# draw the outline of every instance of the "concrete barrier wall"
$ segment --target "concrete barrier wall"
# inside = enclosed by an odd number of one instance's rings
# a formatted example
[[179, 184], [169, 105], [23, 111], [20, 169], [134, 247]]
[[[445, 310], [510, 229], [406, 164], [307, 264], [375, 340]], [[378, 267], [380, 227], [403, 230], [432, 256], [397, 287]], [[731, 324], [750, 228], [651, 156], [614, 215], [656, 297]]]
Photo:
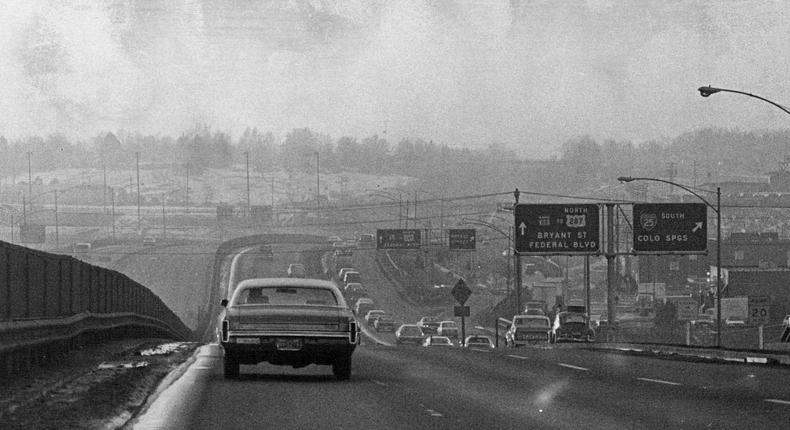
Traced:
[[160, 320], [174, 333], [179, 333], [185, 338], [190, 337], [191, 332], [175, 314], [150, 290], [119, 272], [91, 265], [70, 256], [47, 253], [0, 241], [0, 323], [17, 321], [62, 319], [86, 313], [101, 314], [133, 313]]

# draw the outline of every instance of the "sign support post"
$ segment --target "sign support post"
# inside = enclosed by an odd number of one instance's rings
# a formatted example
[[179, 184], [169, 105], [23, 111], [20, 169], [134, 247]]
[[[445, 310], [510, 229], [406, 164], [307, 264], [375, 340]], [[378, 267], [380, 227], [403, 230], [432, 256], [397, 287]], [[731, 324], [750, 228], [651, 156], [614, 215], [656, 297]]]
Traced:
[[614, 215], [614, 203], [606, 203], [606, 222], [607, 244], [605, 256], [607, 260], [607, 341], [613, 340], [610, 334], [616, 320], [615, 286], [614, 281], [616, 273], [615, 270], [614, 233], [613, 225]]

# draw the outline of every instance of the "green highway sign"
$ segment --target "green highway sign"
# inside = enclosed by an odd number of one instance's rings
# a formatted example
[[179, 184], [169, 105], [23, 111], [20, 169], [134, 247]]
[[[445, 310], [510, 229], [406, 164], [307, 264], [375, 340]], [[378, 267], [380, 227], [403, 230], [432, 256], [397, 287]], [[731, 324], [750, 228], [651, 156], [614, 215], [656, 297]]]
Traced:
[[515, 225], [515, 249], [519, 254], [542, 255], [562, 254], [567, 255], [579, 254], [586, 255], [600, 253], [600, 229], [599, 206], [595, 204], [520, 204], [515, 207], [514, 213]]
[[665, 252], [686, 253], [704, 253], [707, 249], [707, 206], [703, 203], [650, 203], [640, 204], [634, 203], [633, 208], [633, 248], [635, 252], [648, 252], [661, 253]]
[[421, 231], [418, 229], [377, 229], [377, 249], [419, 249], [421, 245]]

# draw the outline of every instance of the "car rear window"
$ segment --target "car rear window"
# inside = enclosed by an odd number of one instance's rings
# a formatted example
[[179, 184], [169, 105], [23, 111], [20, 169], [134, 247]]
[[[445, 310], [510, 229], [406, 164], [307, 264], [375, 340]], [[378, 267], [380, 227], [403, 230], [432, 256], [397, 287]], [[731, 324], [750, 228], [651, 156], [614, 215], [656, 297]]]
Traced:
[[516, 320], [516, 325], [520, 326], [533, 327], [547, 327], [549, 324], [546, 319], [538, 318], [520, 318]]
[[580, 315], [569, 314], [561, 318], [562, 322], [565, 323], [586, 323], [586, 320], [584, 316]]
[[236, 304], [245, 305], [259, 305], [263, 304], [274, 305], [320, 305], [335, 306], [339, 304], [337, 298], [332, 290], [324, 288], [292, 286], [284, 287], [271, 286], [273, 287], [260, 287], [248, 288], [240, 292]]
[[422, 331], [418, 327], [412, 326], [402, 327], [401, 333], [404, 335], [416, 335], [420, 336], [422, 335]]

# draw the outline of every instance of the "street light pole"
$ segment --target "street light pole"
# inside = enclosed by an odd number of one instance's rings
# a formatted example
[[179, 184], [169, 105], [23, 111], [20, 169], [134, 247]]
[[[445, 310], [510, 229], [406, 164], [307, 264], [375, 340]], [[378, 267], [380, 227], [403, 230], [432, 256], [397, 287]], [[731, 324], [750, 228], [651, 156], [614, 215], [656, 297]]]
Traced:
[[137, 221], [138, 227], [137, 225], [138, 235], [141, 231], [141, 208], [140, 210], [141, 205], [140, 184], [140, 178], [139, 161], [140, 153], [135, 151], [136, 159], [136, 167], [137, 189]]
[[55, 235], [56, 247], [59, 247], [59, 229], [58, 208], [58, 191], [56, 188], [54, 191], [55, 219]]
[[[646, 177], [629, 177], [618, 177], [618, 181], [625, 183], [636, 181], [651, 181], [664, 183], [678, 187], [694, 195], [709, 207], [715, 211], [717, 216], [717, 230], [716, 283], [717, 332], [716, 337], [716, 344], [717, 348], [721, 348], [721, 273], [722, 269], [721, 264], [721, 249], [722, 245], [721, 238], [721, 190], [718, 186], [715, 191], [717, 198], [715, 207], [706, 199], [689, 187], [685, 185], [662, 179]], [[714, 192], [710, 190], [703, 190], [709, 192]]]
[[245, 151], [244, 153], [246, 161], [246, 198], [247, 202], [246, 209], [246, 216], [250, 216], [251, 211], [250, 198], [250, 186], [249, 163], [249, 152]]
[[29, 175], [28, 186], [28, 197], [31, 210], [32, 212], [32, 175], [31, 160], [32, 152], [27, 152], [28, 164], [28, 171]]
[[769, 103], [785, 112], [785, 113], [790, 114], [790, 110], [787, 108], [777, 103], [762, 97], [749, 93], [741, 91], [729, 89], [720, 88], [708, 86], [703, 86], [698, 88], [699, 93], [703, 97], [708, 97], [713, 94], [720, 92], [727, 92], [745, 95]]

